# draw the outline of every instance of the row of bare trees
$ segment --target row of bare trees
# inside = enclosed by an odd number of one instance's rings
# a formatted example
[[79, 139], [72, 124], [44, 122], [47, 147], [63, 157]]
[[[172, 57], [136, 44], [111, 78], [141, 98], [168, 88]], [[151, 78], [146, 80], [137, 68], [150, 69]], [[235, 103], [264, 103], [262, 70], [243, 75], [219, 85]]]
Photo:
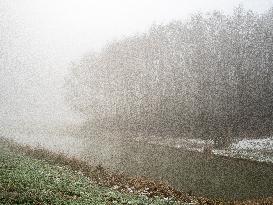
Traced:
[[147, 33], [126, 38], [109, 44], [99, 52], [86, 55], [80, 62], [74, 63], [71, 67], [71, 77], [66, 81], [67, 95], [67, 100], [74, 109], [83, 113], [87, 116], [89, 125], [129, 130], [148, 133], [171, 133], [177, 136], [199, 137], [207, 139], [213, 139], [217, 145], [226, 145], [232, 139], [245, 135], [249, 136], [250, 132], [260, 135], [268, 134], [272, 131], [273, 107], [273, 9], [259, 15], [241, 8], [236, 8], [232, 15], [226, 15], [216, 11], [210, 14], [198, 14], [193, 16], [187, 21], [174, 21], [166, 25], [153, 25]]

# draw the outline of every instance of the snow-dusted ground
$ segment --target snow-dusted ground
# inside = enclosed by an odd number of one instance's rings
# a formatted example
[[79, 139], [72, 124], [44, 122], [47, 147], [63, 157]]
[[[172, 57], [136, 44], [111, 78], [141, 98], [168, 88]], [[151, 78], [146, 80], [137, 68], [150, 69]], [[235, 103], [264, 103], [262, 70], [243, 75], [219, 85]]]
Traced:
[[[268, 138], [256, 139], [243, 139], [237, 142], [232, 144], [227, 148], [223, 150], [217, 149], [212, 149], [212, 152], [216, 155], [221, 155], [233, 157], [238, 158], [244, 158], [259, 161], [269, 162], [273, 163], [273, 137], [266, 137]], [[140, 141], [146, 141], [147, 143], [167, 146], [194, 151], [203, 152], [205, 147], [213, 147], [213, 141], [207, 141], [200, 139], [181, 139], [166, 137], [162, 137], [152, 136], [146, 137], [140, 136], [135, 138], [135, 140]]]
[[224, 150], [213, 150], [214, 154], [229, 156], [243, 158], [251, 159], [257, 161], [262, 161], [269, 162], [273, 163], [273, 137], [266, 137], [268, 138], [258, 139], [243, 139], [237, 142], [232, 144], [228, 149]]
[[150, 144], [154, 144], [172, 147], [178, 148], [194, 151], [202, 152], [205, 146], [213, 145], [211, 144], [214, 142], [210, 141], [206, 141], [199, 139], [191, 139], [166, 137], [152, 136], [139, 136], [134, 138], [137, 141], [144, 141]]
[[[35, 147], [41, 146], [50, 150], [55, 151], [59, 151], [78, 156], [82, 152], [88, 148], [85, 148], [91, 145], [99, 147], [98, 143], [95, 138], [89, 142], [84, 141], [83, 138], [81, 138], [70, 136], [55, 135], [51, 134], [43, 133], [36, 134], [32, 133], [24, 133], [6, 132], [4, 136], [14, 140], [19, 143], [31, 145]], [[216, 149], [212, 149], [212, 152], [216, 155], [230, 156], [230, 157], [251, 159], [251, 160], [268, 162], [273, 163], [273, 136], [271, 137], [264, 137], [261, 139], [243, 139], [237, 142], [232, 144], [227, 148], [223, 150]], [[170, 136], [163, 137], [155, 136], [148, 136], [138, 135], [140, 136], [133, 138], [137, 141], [143, 141], [150, 144], [154, 144], [177, 148], [178, 149], [190, 150], [192, 151], [203, 152], [205, 147], [213, 147], [213, 142], [200, 139], [196, 139], [174, 138]], [[107, 140], [109, 141], [107, 145], [112, 146], [112, 141]], [[109, 147], [108, 152], [112, 151]], [[112, 134], [106, 134], [109, 136]]]

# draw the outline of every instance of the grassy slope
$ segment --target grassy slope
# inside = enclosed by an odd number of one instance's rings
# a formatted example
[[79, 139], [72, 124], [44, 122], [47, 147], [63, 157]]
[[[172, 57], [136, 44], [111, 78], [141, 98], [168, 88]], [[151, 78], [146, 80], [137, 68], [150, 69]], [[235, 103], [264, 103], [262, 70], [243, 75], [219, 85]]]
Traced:
[[11, 151], [6, 145], [0, 142], [0, 204], [97, 204], [174, 204], [174, 202], [163, 200], [159, 198], [149, 198], [142, 196], [133, 195], [122, 193], [112, 189], [99, 186], [91, 182], [90, 179], [64, 166], [59, 166], [51, 164], [43, 160], [38, 160], [26, 155], [20, 155]]
[[[3, 204], [94, 204], [98, 205], [103, 204], [154, 204], [158, 205], [163, 204], [182, 204], [187, 205], [192, 204], [196, 205], [201, 204], [211, 205], [215, 204], [244, 205], [273, 205], [273, 198], [271, 197], [262, 199], [227, 202], [186, 195], [166, 185], [145, 179], [115, 175], [115, 174], [108, 173], [104, 170], [92, 170], [93, 168], [85, 163], [72, 158], [68, 158], [62, 154], [52, 153], [43, 149], [36, 149], [26, 146], [21, 146], [6, 140], [0, 138], [0, 205]], [[144, 187], [148, 187], [150, 195], [144, 196], [139, 195]], [[128, 193], [127, 187], [135, 187], [134, 193]], [[137, 190], [136, 186], [140, 184], [142, 185]], [[122, 189], [113, 189], [118, 186]], [[178, 199], [176, 202], [169, 199]], [[162, 199], [166, 196], [169, 200]], [[161, 196], [159, 197], [151, 197], [152, 196]]]

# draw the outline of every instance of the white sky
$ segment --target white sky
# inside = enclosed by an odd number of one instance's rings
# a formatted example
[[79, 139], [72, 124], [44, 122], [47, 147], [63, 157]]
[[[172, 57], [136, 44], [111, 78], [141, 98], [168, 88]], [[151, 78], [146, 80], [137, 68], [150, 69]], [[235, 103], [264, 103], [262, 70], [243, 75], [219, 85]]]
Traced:
[[86, 52], [99, 49], [107, 42], [116, 39], [138, 32], [143, 32], [148, 29], [151, 24], [156, 23], [165, 23], [174, 19], [184, 19], [194, 12], [206, 12], [214, 10], [220, 10], [226, 13], [231, 13], [234, 8], [241, 4], [244, 8], [253, 10], [259, 13], [263, 12], [273, 6], [273, 0], [95, 0], [0, 0], [0, 15], [1, 13], [1, 8], [9, 12], [8, 19], [3, 20], [14, 30], [14, 34], [10, 35], [10, 50], [9, 63], [3, 66], [5, 71], [0, 73], [1, 79], [5, 74], [5, 81], [0, 82], [0, 85], [6, 86], [8, 91], [6, 110], [7, 115], [11, 115], [15, 118], [28, 116], [31, 120], [36, 120], [41, 116], [49, 122], [54, 118], [60, 121], [65, 118], [71, 118], [71, 115], [66, 115], [68, 110], [64, 105], [60, 96], [61, 88], [68, 64]]
[[211, 11], [216, 9], [228, 13], [232, 12], [233, 8], [241, 4], [247, 9], [251, 9], [257, 12], [262, 12], [273, 6], [273, 0], [8, 0], [13, 2], [13, 6], [18, 16], [36, 33], [37, 37], [54, 47], [59, 46], [63, 48], [68, 52], [73, 50], [77, 52], [92, 49], [96, 49], [104, 45], [106, 41], [133, 33], [138, 32], [142, 32], [155, 22], [167, 22], [173, 19], [183, 19], [190, 14], [199, 11], [204, 12]]

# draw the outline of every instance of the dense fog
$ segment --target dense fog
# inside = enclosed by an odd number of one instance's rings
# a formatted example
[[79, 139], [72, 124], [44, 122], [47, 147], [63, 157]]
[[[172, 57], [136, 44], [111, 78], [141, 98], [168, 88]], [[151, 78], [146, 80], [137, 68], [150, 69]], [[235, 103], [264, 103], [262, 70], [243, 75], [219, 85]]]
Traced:
[[138, 2], [130, 1], [119, 1], [115, 3], [106, 1], [95, 2], [81, 1], [32, 1], [0, 0], [0, 15], [1, 74], [1, 124], [24, 124], [24, 120], [34, 125], [41, 123], [62, 123], [66, 121], [70, 123], [79, 120], [79, 116], [72, 114], [64, 99], [65, 94], [63, 89], [64, 79], [67, 75], [71, 62], [75, 62], [86, 53], [99, 50], [114, 39], [118, 40], [130, 35], [147, 31], [153, 23], [167, 23], [174, 19], [187, 19], [193, 12], [207, 12], [217, 9], [231, 14], [233, 9], [241, 3], [247, 9], [251, 9], [260, 14], [270, 8], [271, 1], [210, 1], [205, 3], [201, 1], [193, 1], [189, 2], [173, 1], [169, 2], [163, 1]]
[[[11, 185], [9, 177], [13, 177], [12, 170], [15, 166], [9, 164], [11, 159], [21, 168], [28, 168], [28, 164], [21, 166], [17, 161], [26, 158], [27, 164], [38, 159], [42, 163], [55, 159], [55, 164], [70, 162], [80, 176], [92, 177], [91, 166], [94, 171], [115, 173], [106, 179], [112, 183], [116, 176], [131, 176], [129, 182], [142, 180], [141, 175], [150, 180], [159, 180], [160, 190], [163, 181], [170, 184], [174, 193], [182, 192], [195, 200], [200, 196], [232, 200], [271, 197], [273, 192], [273, 177], [272, 172], [273, 152], [273, 0], [138, 0], [102, 0], [98, 1], [80, 0], [0, 0], [0, 161], [1, 173], [6, 173], [5, 177], [0, 176], [0, 204], [2, 199], [3, 180], [7, 185], [6, 193], [8, 197], [12, 195], [16, 201], [17, 195]], [[27, 180], [39, 182], [38, 194], [45, 194], [39, 180], [34, 180], [32, 175]], [[130, 195], [136, 187], [123, 185]], [[25, 178], [25, 174], [16, 169], [18, 176]], [[111, 188], [115, 193], [117, 184], [113, 183]], [[31, 166], [26, 172], [37, 170]], [[141, 189], [147, 194], [146, 184]], [[47, 182], [54, 181], [46, 175]], [[30, 188], [30, 199], [34, 198]], [[75, 200], [82, 198], [75, 195]]]
[[208, 139], [214, 140], [215, 144], [220, 146], [231, 143], [233, 139], [239, 139], [245, 137], [259, 137], [271, 135], [272, 131], [272, 100], [273, 92], [272, 88], [273, 44], [273, 17], [272, 8], [262, 14], [257, 14], [250, 10], [245, 10], [241, 7], [236, 7], [231, 15], [226, 15], [218, 11], [205, 14], [196, 14], [186, 21], [173, 21], [167, 24], [155, 24], [147, 32], [129, 37], [110, 43], [99, 52], [86, 55], [78, 62], [71, 65], [71, 77], [67, 79], [66, 87], [67, 91], [67, 100], [73, 108], [86, 116], [90, 127], [98, 126], [106, 129], [129, 130], [146, 133], [148, 135], [165, 135], [170, 132], [173, 136]]

